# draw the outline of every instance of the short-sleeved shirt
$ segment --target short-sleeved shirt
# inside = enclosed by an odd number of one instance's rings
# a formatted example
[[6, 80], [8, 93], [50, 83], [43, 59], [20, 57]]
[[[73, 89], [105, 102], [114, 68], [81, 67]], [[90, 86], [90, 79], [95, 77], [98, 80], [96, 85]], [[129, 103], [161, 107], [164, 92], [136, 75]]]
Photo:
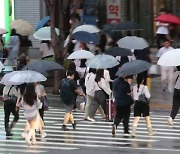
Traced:
[[52, 47], [50, 45], [50, 49], [47, 44], [48, 43], [41, 43], [40, 48], [41, 53], [42, 51], [42, 58], [45, 57], [49, 56], [54, 55], [54, 52]]
[[118, 78], [114, 80], [113, 83], [113, 90], [116, 104], [118, 105], [116, 106], [126, 106], [131, 105], [127, 102], [129, 102], [129, 98], [130, 96], [126, 93], [131, 93], [131, 91], [129, 83], [127, 82], [122, 78]]
[[[72, 94], [72, 100], [71, 98], [72, 103], [76, 103], [72, 101], [75, 101], [76, 96], [76, 92], [75, 91], [78, 87], [76, 81], [74, 79], [70, 79], [66, 78], [65, 81], [68, 81], [69, 79], [69, 83]], [[61, 80], [60, 85], [61, 88], [61, 85], [63, 81], [64, 80]]]
[[170, 51], [174, 49], [173, 47], [169, 47], [167, 48], [163, 47], [161, 48], [160, 48], [156, 56], [156, 57], [160, 58], [163, 54]]

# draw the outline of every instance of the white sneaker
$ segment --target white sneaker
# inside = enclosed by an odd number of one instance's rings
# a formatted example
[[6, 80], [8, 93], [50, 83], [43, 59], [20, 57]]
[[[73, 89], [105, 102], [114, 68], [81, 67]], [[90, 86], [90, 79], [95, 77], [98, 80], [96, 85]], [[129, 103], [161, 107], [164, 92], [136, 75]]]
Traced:
[[47, 135], [47, 133], [43, 131], [42, 130], [41, 138], [45, 138]]
[[167, 120], [169, 125], [172, 126], [173, 124], [173, 120], [170, 116]]
[[93, 122], [95, 122], [95, 119], [88, 117], [87, 116], [87, 120]]
[[27, 133], [23, 132], [22, 131], [21, 136], [24, 140], [27, 136]]

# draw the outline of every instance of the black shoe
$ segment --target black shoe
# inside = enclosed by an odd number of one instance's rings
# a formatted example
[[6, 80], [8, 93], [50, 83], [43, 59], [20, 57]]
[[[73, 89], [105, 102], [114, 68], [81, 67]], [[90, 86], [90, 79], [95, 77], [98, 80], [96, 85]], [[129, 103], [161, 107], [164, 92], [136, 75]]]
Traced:
[[6, 136], [12, 136], [14, 135], [10, 132], [6, 132]]
[[113, 123], [112, 128], [112, 136], [115, 136], [116, 132], [116, 127]]
[[72, 124], [73, 128], [73, 130], [75, 130], [77, 125], [74, 121], [74, 124]]
[[63, 131], [69, 131], [69, 129], [65, 126], [67, 125], [63, 125], [62, 128]]
[[130, 137], [130, 133], [128, 132], [124, 132], [124, 138], [129, 138]]

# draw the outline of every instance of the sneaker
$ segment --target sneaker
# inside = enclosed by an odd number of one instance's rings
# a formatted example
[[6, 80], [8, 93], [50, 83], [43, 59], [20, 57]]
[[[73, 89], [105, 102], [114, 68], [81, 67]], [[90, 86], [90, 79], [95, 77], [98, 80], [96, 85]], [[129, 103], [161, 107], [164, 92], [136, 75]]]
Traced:
[[24, 140], [27, 136], [27, 133], [23, 132], [22, 134], [21, 132], [21, 136]]
[[25, 141], [28, 146], [31, 146], [31, 144], [30, 140], [26, 138]]
[[129, 132], [125, 132], [124, 135], [125, 138], [128, 137], [126, 138], [130, 137], [130, 133]]
[[115, 136], [116, 132], [116, 127], [113, 123], [112, 128], [112, 135]]
[[87, 120], [93, 122], [95, 122], [95, 119], [88, 117], [87, 116]]
[[42, 131], [41, 138], [45, 138], [47, 135], [48, 134], [44, 131]]
[[131, 136], [134, 137], [136, 136], [136, 127], [138, 127], [133, 125], [132, 127]]
[[173, 120], [170, 116], [167, 120], [169, 125], [172, 126], [173, 124]]
[[64, 124], [62, 127], [63, 132], [64, 131], [69, 131], [69, 130]]
[[75, 130], [77, 125], [74, 121], [74, 124], [72, 124], [73, 128], [73, 130]]

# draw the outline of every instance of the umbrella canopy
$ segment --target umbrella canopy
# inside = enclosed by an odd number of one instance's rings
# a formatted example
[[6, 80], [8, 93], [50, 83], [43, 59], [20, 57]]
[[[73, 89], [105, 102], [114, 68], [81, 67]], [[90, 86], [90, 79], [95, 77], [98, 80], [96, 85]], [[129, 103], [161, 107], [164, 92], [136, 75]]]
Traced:
[[57, 63], [52, 61], [43, 60], [39, 60], [37, 61], [33, 61], [29, 63], [21, 69], [24, 70], [30, 70], [38, 72], [46, 76], [48, 76], [47, 71], [59, 69], [64, 69], [64, 67]]
[[174, 49], [172, 50], [167, 52], [162, 55], [158, 61], [157, 65], [158, 63], [158, 65], [167, 66], [179, 66], [180, 64], [180, 49]]
[[111, 55], [114, 56], [131, 56], [132, 54], [131, 50], [123, 48], [117, 47], [112, 47], [108, 48], [106, 51], [105, 49], [105, 54]]
[[103, 29], [103, 31], [107, 32], [110, 31], [126, 31], [139, 30], [143, 30], [143, 28], [137, 23], [136, 23], [129, 21], [125, 21], [117, 24], [106, 24]]
[[99, 44], [99, 42], [98, 37], [94, 34], [92, 34], [88, 32], [82, 31], [77, 31], [79, 32], [75, 32], [73, 35], [72, 33], [72, 38], [81, 42], [91, 44]]
[[15, 29], [17, 34], [19, 34], [23, 36], [28, 36], [32, 34], [33, 32], [33, 28], [29, 22], [28, 24], [28, 22], [21, 19], [17, 20], [13, 20], [10, 25], [11, 29]]
[[7, 33], [6, 29], [2, 28], [0, 28], [0, 35]]
[[45, 16], [47, 17], [42, 18], [39, 22], [36, 27], [36, 31], [45, 26], [48, 21], [50, 21], [50, 16]]
[[17, 84], [27, 83], [34, 82], [46, 81], [48, 79], [40, 73], [38, 72], [27, 70], [24, 71], [17, 71], [17, 73], [11, 76], [8, 81], [13, 82]]
[[91, 52], [84, 50], [80, 50], [76, 51], [69, 55], [67, 59], [88, 59], [94, 57], [94, 53], [93, 55]]
[[10, 78], [17, 73], [19, 72], [17, 71], [12, 71], [14, 72], [7, 73], [4, 75], [0, 82], [1, 84], [6, 85], [18, 85], [23, 83], [22, 81], [21, 83], [19, 82], [20, 83], [14, 82], [9, 81]]
[[126, 64], [123, 64], [117, 72], [116, 75], [120, 77], [125, 77], [130, 75], [134, 75], [145, 71], [149, 69], [151, 66], [151, 64], [145, 61], [141, 60], [135, 60], [135, 61], [124, 63]]
[[159, 22], [169, 23], [176, 24], [180, 25], [180, 17], [170, 14], [163, 14], [161, 15], [156, 18], [155, 17], [155, 21], [161, 21]]
[[93, 25], [91, 25], [85, 24], [87, 25], [83, 25], [76, 27], [73, 31], [73, 33], [80, 32], [78, 31], [83, 31], [91, 33], [96, 33], [100, 32], [100, 29], [97, 27]]
[[133, 49], [143, 49], [148, 47], [149, 46], [146, 40], [140, 37], [132, 36], [127, 36], [117, 41], [118, 46], [122, 48]]
[[112, 56], [104, 54], [100, 54], [98, 55], [97, 55], [92, 58], [88, 60], [87, 59], [86, 66], [88, 67], [98, 69], [104, 69], [111, 68], [118, 65], [119, 64], [117, 60]]
[[[49, 26], [41, 28], [33, 34], [34, 38], [41, 40], [51, 40], [51, 30]], [[55, 28], [56, 34], [59, 35], [59, 29]]]

